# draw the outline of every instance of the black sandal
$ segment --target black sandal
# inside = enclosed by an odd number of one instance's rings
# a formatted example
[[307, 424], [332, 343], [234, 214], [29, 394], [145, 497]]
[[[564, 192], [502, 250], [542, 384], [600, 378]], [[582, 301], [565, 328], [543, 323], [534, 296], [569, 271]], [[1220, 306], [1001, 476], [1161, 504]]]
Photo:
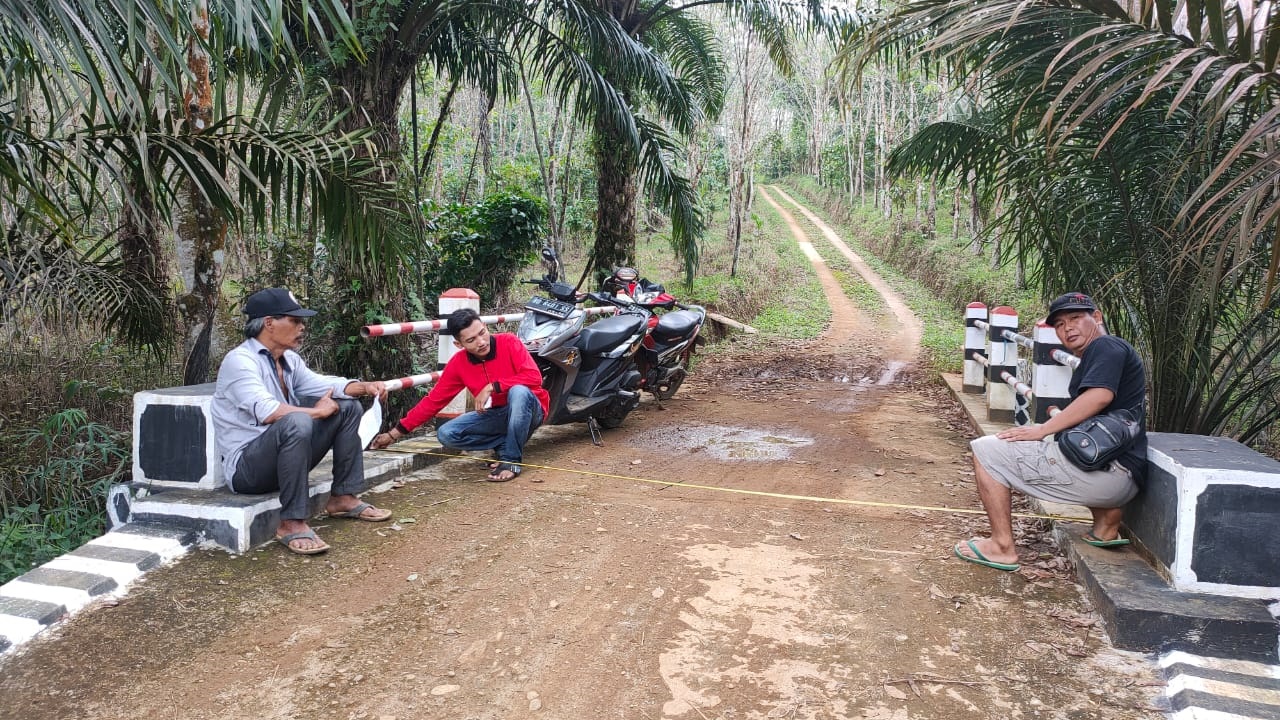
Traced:
[[[491, 482], [506, 482], [517, 478], [521, 473], [522, 469], [520, 465], [507, 462], [499, 462], [486, 479]], [[507, 478], [494, 477], [504, 472], [511, 472], [511, 477]]]

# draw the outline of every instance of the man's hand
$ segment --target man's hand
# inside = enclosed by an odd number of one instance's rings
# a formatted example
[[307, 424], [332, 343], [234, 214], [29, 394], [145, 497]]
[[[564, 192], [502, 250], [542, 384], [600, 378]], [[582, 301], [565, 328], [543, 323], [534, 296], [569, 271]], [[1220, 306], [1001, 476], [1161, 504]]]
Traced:
[[394, 439], [390, 433], [381, 433], [374, 438], [370, 445], [370, 449], [379, 450], [384, 449], [394, 442]]
[[354, 381], [345, 388], [345, 392], [353, 397], [368, 396], [376, 396], [379, 400], [385, 404], [388, 393], [387, 389], [383, 381], [368, 381], [354, 382]]
[[475, 412], [482, 413], [487, 409], [492, 391], [492, 384], [486, 384], [480, 392], [476, 393], [474, 400]]
[[333, 391], [329, 388], [313, 407], [314, 415], [315, 419], [322, 419], [330, 417], [339, 411], [339, 407], [336, 401], [333, 400], [331, 396]]
[[998, 433], [997, 437], [1004, 440], [1013, 441], [1037, 441], [1041, 440], [1049, 434], [1044, 430], [1042, 425], [1035, 424], [1031, 425], [1011, 428]]

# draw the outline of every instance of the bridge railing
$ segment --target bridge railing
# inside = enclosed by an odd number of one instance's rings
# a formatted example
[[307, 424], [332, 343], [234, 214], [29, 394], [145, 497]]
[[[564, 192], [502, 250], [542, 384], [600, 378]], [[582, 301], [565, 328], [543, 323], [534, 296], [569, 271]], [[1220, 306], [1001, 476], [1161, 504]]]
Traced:
[[[1032, 338], [1018, 334], [1018, 314], [1012, 307], [998, 306], [988, 311], [986, 304], [975, 302], [966, 307], [963, 383], [963, 392], [986, 395], [989, 421], [1023, 424], [1042, 423], [1070, 402], [1069, 385], [1072, 372], [1081, 361], [1063, 348], [1053, 328], [1043, 321], [1037, 322]], [[1031, 363], [1019, 362], [1019, 348], [1026, 348], [1031, 354]]]

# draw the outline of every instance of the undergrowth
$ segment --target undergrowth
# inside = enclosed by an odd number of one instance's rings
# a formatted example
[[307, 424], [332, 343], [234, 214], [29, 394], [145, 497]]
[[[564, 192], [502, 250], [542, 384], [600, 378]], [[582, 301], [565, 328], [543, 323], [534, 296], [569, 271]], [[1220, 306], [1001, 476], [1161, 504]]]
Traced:
[[7, 382], [0, 385], [0, 584], [101, 534], [105, 528], [105, 500], [109, 484], [127, 479], [131, 461], [129, 450], [133, 392], [180, 384], [180, 371], [167, 361], [121, 348], [102, 335], [45, 332], [9, 334], [0, 360]]

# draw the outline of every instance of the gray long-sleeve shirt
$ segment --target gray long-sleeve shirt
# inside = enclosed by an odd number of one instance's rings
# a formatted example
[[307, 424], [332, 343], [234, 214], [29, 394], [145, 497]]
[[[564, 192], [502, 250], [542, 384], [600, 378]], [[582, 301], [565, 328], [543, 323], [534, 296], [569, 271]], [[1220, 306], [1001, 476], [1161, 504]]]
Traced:
[[299, 354], [288, 349], [284, 353], [281, 361], [287, 393], [281, 387], [270, 351], [256, 339], [250, 338], [226, 354], [219, 369], [211, 409], [217, 448], [222, 464], [224, 480], [229, 488], [244, 447], [267, 430], [268, 426], [264, 421], [282, 404], [301, 405], [300, 398], [321, 396], [332, 388], [334, 398], [348, 398], [343, 389], [352, 381], [345, 378], [318, 374], [309, 369]]

